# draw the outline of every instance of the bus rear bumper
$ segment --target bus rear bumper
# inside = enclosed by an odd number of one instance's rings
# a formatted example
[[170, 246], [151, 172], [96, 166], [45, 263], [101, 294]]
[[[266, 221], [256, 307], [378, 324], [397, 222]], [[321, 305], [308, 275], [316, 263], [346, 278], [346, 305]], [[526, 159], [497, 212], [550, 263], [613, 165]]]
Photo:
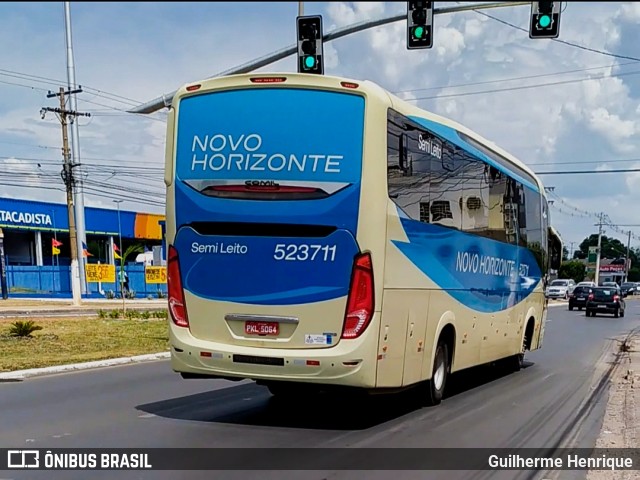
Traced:
[[171, 367], [175, 372], [182, 373], [184, 378], [224, 378], [232, 380], [251, 379], [257, 381], [274, 381], [344, 386], [360, 388], [374, 388], [376, 380], [377, 348], [376, 321], [373, 322], [360, 338], [353, 340], [342, 340], [332, 347], [307, 349], [280, 349], [240, 346], [230, 346], [226, 344], [200, 340], [192, 336], [188, 329], [170, 325]]

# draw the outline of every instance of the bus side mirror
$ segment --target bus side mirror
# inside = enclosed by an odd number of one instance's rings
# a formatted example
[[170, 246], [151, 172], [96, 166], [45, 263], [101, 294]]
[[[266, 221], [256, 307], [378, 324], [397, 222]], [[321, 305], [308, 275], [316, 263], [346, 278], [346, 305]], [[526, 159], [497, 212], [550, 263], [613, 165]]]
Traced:
[[559, 270], [562, 263], [562, 242], [550, 229], [548, 237], [548, 250], [550, 258], [549, 267], [553, 270]]

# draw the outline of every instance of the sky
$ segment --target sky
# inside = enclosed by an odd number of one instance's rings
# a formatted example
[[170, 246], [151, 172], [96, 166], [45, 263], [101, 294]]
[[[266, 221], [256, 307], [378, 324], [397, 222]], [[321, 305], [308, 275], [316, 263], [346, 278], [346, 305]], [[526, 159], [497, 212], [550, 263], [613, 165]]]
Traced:
[[[604, 226], [604, 233], [627, 243], [627, 231], [632, 231], [631, 247], [640, 247], [640, 173], [605, 173], [617, 169], [640, 169], [640, 55], [635, 47], [640, 44], [640, 2], [564, 2], [558, 41], [528, 38], [529, 5], [434, 15], [434, 48], [407, 51], [405, 20], [325, 43], [325, 74], [370, 80], [429, 111], [451, 118], [499, 145], [535, 170], [550, 191], [552, 220], [570, 251], [597, 229], [598, 215], [602, 211], [613, 225]], [[173, 91], [184, 84], [203, 79], [294, 44], [298, 2], [170, 2], [108, 3], [70, 2], [76, 82], [84, 89], [77, 97], [78, 111], [92, 115], [77, 117], [85, 206], [116, 208], [114, 200], [122, 200], [121, 209], [164, 213], [163, 165], [166, 110], [149, 115], [131, 115], [127, 109]], [[32, 3], [0, 2], [0, 46], [0, 80], [0, 196], [65, 203], [65, 195], [60, 173], [62, 161], [62, 132], [58, 118], [52, 113], [41, 116], [42, 107], [59, 107], [58, 98], [47, 98], [48, 93], [68, 84], [63, 2]], [[406, 2], [304, 2], [304, 14], [322, 14], [325, 33], [353, 23], [406, 12]], [[294, 55], [257, 71], [297, 71]], [[471, 2], [435, 2], [436, 8], [463, 5]], [[548, 174], [573, 170], [598, 171], [590, 174]]]

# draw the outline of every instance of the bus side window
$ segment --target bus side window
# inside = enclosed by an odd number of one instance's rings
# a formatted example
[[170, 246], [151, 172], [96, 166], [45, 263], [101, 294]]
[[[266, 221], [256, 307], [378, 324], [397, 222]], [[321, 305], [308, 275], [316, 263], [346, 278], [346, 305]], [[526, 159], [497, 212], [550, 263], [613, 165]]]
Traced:
[[387, 140], [387, 181], [389, 198], [410, 218], [420, 221], [428, 221], [428, 215], [425, 216], [425, 205], [429, 206], [429, 170], [428, 159], [413, 146], [417, 144], [418, 130], [412, 125], [410, 120], [389, 109], [388, 115]]

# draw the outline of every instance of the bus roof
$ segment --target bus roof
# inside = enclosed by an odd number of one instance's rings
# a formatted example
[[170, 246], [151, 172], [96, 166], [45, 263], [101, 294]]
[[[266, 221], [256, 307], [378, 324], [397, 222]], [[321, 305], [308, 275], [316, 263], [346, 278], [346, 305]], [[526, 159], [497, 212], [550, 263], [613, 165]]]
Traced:
[[203, 93], [207, 91], [234, 89], [240, 87], [247, 87], [254, 88], [267, 85], [285, 88], [293, 85], [305, 87], [319, 87], [325, 89], [363, 94], [368, 97], [376, 97], [380, 100], [386, 101], [401, 114], [417, 117], [443, 125], [467, 136], [506, 160], [516, 168], [515, 175], [519, 169], [535, 180], [535, 184], [542, 196], [546, 197], [543, 184], [537, 175], [524, 163], [517, 158], [487, 139], [461, 124], [453, 120], [420, 108], [398, 97], [374, 82], [367, 80], [359, 80], [336, 76], [303, 74], [290, 72], [253, 72], [212, 78], [183, 85], [176, 93], [172, 102], [174, 106], [180, 98]]

